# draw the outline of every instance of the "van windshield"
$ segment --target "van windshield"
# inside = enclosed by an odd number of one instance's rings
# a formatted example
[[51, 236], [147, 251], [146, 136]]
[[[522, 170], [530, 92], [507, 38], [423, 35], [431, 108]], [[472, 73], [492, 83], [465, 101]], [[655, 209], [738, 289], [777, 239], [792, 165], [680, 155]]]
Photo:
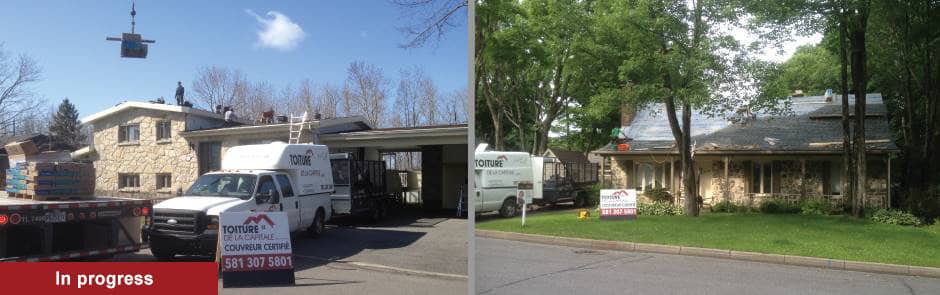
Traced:
[[256, 175], [246, 174], [208, 174], [199, 177], [191, 187], [186, 192], [186, 196], [224, 197], [235, 197], [246, 200], [250, 199], [257, 179]]

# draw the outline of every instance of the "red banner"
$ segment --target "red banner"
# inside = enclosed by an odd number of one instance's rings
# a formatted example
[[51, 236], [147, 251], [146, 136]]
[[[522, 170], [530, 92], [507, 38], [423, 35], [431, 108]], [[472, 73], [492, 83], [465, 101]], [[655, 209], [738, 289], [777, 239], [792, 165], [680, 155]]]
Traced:
[[4, 294], [133, 294], [137, 295], [156, 294], [217, 294], [218, 286], [218, 265], [212, 262], [37, 262], [14, 262], [10, 263], [0, 263], [0, 285]]

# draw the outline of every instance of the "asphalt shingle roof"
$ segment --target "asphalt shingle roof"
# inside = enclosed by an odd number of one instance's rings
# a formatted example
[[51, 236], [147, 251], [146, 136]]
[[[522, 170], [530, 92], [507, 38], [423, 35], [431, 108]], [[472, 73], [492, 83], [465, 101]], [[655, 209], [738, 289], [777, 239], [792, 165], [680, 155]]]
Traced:
[[[791, 98], [791, 112], [785, 115], [758, 114], [744, 123], [733, 123], [722, 117], [712, 117], [696, 112], [692, 116], [692, 140], [696, 145], [696, 150], [723, 151], [841, 151], [841, 144], [822, 145], [818, 143], [842, 142], [841, 103], [838, 94], [832, 102], [826, 102], [824, 97], [820, 96]], [[631, 124], [622, 128], [620, 138], [628, 140], [632, 151], [667, 150], [674, 150], [674, 140], [662, 104], [656, 104], [639, 110]], [[869, 142], [868, 150], [898, 150], [897, 146], [893, 143], [893, 132], [886, 116], [887, 111], [880, 94], [868, 94], [866, 100], [866, 138]], [[854, 109], [854, 97], [850, 97], [850, 109]], [[673, 146], [664, 150], [664, 146]]]

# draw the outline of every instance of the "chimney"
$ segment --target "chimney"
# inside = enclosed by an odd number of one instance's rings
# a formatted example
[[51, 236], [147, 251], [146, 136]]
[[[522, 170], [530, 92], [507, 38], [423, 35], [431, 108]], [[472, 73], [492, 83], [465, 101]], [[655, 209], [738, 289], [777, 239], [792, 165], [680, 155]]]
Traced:
[[632, 122], [636, 115], [635, 106], [631, 103], [623, 103], [620, 110], [621, 115], [620, 126], [622, 127], [631, 126]]

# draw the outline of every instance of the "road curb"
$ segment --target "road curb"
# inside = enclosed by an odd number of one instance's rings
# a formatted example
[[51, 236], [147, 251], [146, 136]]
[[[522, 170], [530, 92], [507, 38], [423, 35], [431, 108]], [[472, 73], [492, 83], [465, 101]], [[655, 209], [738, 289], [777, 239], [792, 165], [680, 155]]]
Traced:
[[824, 258], [751, 252], [706, 248], [640, 243], [549, 236], [477, 229], [474, 234], [478, 237], [482, 237], [525, 242], [599, 250], [604, 250], [628, 252], [641, 252], [719, 258], [746, 261], [812, 267], [828, 269], [913, 276], [940, 278], [940, 268], [853, 261]]

